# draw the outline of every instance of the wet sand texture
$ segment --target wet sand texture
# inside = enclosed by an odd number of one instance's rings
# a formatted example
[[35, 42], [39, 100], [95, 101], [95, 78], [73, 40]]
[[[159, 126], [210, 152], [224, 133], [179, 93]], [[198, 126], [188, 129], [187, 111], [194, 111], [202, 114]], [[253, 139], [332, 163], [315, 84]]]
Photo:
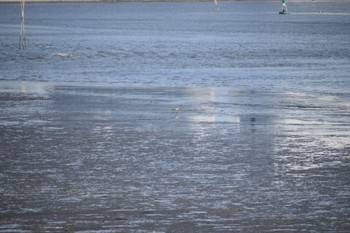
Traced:
[[0, 169], [0, 232], [225, 232], [257, 232], [286, 231], [347, 232], [350, 228], [349, 218], [350, 182], [349, 103], [332, 96], [317, 98], [311, 93], [273, 92], [267, 90], [202, 88], [121, 88], [82, 86], [41, 86], [30, 92], [25, 85], [16, 91], [0, 91]]

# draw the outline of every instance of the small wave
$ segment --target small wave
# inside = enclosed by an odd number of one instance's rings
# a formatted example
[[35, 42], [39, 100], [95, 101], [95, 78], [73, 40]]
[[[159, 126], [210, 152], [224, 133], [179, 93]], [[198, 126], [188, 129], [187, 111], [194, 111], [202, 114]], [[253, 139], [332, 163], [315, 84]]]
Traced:
[[79, 54], [73, 51], [68, 51], [70, 52], [64, 52], [56, 53], [55, 56], [58, 56], [64, 58], [68, 58], [75, 57]]
[[52, 45], [43, 44], [39, 44], [38, 47], [39, 48], [44, 50], [49, 49], [54, 49], [54, 46]]
[[109, 51], [98, 51], [97, 54], [97, 56], [102, 57], [114, 57], [118, 55], [114, 53]]
[[349, 16], [350, 14], [350, 13], [346, 12], [326, 12], [320, 11], [318, 12], [294, 12], [291, 14], [300, 15], [330, 15], [345, 16]]
[[45, 56], [38, 54], [31, 54], [26, 56], [28, 60], [44, 60], [45, 58]]

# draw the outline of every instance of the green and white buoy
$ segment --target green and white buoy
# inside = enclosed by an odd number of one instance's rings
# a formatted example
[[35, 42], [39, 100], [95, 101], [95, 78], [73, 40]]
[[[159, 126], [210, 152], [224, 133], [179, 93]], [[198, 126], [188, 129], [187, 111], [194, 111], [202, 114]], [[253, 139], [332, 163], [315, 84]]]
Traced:
[[284, 14], [282, 15], [288, 14], [287, 5], [286, 4], [286, 0], [282, 0], [282, 8], [280, 12], [278, 13], [280, 14]]

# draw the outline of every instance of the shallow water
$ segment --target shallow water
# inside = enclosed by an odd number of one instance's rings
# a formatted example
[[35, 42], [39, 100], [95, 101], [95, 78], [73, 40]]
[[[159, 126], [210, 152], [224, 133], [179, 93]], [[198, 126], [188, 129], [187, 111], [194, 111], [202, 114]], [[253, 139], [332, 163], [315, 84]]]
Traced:
[[279, 5], [272, 3], [220, 3], [220, 14], [213, 13], [212, 3], [34, 4], [27, 4], [27, 52], [18, 51], [19, 26], [17, 22], [18, 5], [0, 3], [0, 232], [272, 232], [348, 232], [350, 228], [350, 127], [349, 4], [311, 3], [288, 4], [291, 15], [278, 16]]
[[[280, 3], [220, 3], [220, 14], [214, 14], [212, 3], [122, 3], [120, 4], [27, 4], [26, 12], [27, 52], [21, 53], [18, 49], [19, 32], [18, 5], [8, 4], [0, 4], [0, 45], [1, 49], [0, 62], [0, 80], [55, 82], [77, 82], [120, 85], [179, 86], [252, 87], [256, 88], [271, 87], [319, 90], [325, 88], [345, 92], [349, 90], [350, 14], [338, 15], [334, 13], [350, 13], [350, 3], [319, 3], [289, 4], [290, 15], [284, 17], [278, 14]], [[310, 14], [321, 12], [325, 14]]]
[[292, 92], [284, 93], [256, 90], [212, 88], [128, 88], [77, 86], [54, 86], [31, 83], [31, 93], [25, 84], [20, 87], [8, 86], [6, 91], [1, 92], [1, 192], [2, 206], [0, 212], [3, 227], [0, 231], [83, 231], [117, 232], [134, 231], [180, 232], [247, 231], [333, 231], [346, 232], [349, 228], [350, 169], [350, 142], [349, 101], [343, 102], [333, 96], [323, 96], [322, 100], [313, 95]]

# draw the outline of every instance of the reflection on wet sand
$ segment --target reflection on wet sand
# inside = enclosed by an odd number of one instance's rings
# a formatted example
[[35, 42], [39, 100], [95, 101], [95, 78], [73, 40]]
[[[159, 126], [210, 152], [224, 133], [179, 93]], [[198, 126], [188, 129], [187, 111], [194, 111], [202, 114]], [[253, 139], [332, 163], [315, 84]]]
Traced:
[[350, 189], [349, 174], [350, 167], [349, 146], [349, 117], [346, 113], [349, 103], [346, 99], [318, 98], [307, 93], [296, 94], [258, 90], [202, 88], [133, 88], [50, 85], [37, 87], [33, 83], [0, 88], [0, 136], [1, 200], [3, 204], [0, 209], [1, 232], [48, 231], [52, 232], [73, 231], [115, 232], [136, 231], [176, 232], [257, 231], [344, 231], [348, 229]]

